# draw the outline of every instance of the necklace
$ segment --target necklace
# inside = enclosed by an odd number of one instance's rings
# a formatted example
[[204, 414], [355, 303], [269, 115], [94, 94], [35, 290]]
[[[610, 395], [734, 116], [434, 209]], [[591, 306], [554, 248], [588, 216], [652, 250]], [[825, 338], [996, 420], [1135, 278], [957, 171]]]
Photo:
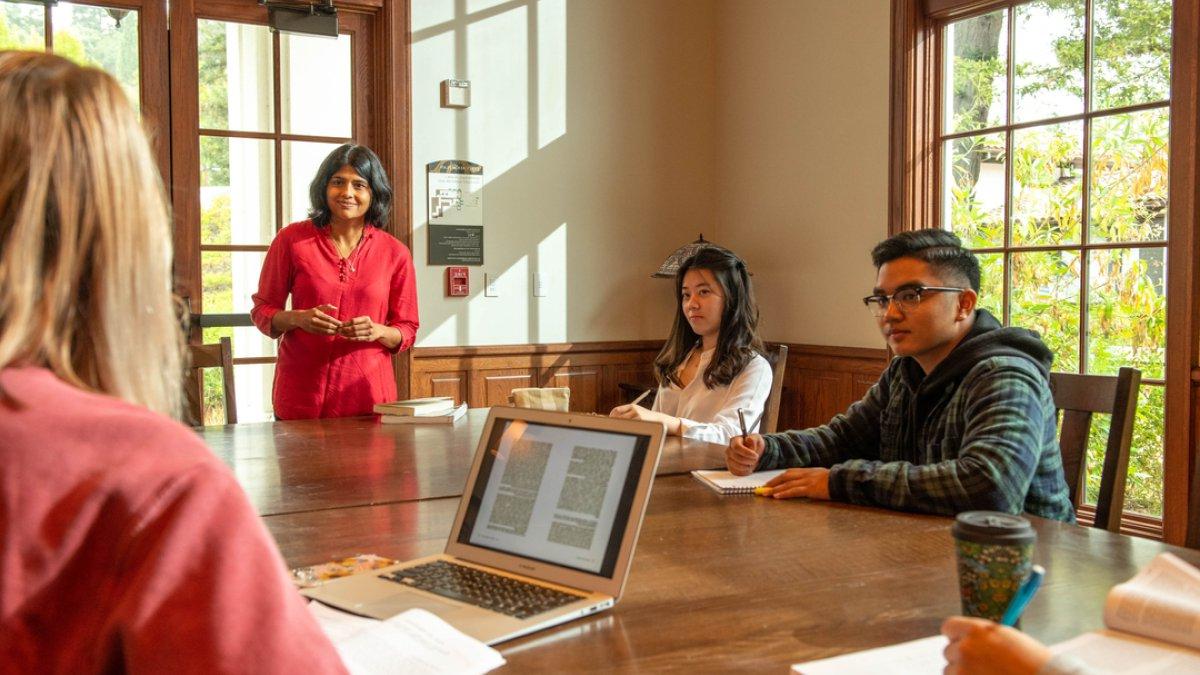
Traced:
[[330, 237], [339, 255], [342, 259], [348, 259], [362, 242], [366, 231], [365, 225], [360, 232], [360, 235], [354, 245], [350, 247], [348, 251], [343, 252], [343, 245], [336, 238]]
[[349, 274], [356, 272], [356, 268], [350, 258], [361, 244], [365, 236], [366, 228], [364, 227], [360, 232], [360, 236], [354, 245], [348, 252], [343, 254], [341, 245], [337, 240], [330, 237], [340, 258], [338, 265], [339, 269], [339, 280], [343, 282], [347, 281]]

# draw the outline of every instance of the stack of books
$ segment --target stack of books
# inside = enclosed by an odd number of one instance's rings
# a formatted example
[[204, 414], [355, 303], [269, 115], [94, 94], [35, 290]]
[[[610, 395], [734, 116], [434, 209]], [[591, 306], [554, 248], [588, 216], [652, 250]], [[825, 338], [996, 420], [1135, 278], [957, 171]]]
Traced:
[[451, 424], [464, 415], [467, 409], [466, 403], [455, 406], [453, 397], [429, 397], [376, 404], [373, 411], [380, 415], [381, 423], [406, 424]]

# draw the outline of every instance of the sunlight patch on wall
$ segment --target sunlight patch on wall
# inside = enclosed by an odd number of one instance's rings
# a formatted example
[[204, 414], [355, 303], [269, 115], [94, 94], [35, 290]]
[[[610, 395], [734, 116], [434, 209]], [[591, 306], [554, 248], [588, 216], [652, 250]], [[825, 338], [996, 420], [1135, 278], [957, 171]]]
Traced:
[[448, 345], [455, 344], [457, 339], [458, 321], [458, 315], [452, 314], [439, 324], [431, 329], [422, 326], [420, 330], [421, 336], [418, 342], [418, 347], [425, 344], [440, 345]]
[[457, 0], [417, 0], [411, 4], [410, 16], [411, 32], [416, 32], [443, 23], [449, 22], [454, 19]]
[[473, 89], [468, 130], [474, 152], [470, 160], [483, 164], [485, 183], [493, 180], [527, 158], [529, 149], [530, 115], [528, 65], [530, 57], [527, 38], [527, 8], [522, 6], [468, 25], [468, 70]]
[[537, 5], [537, 49], [538, 149], [543, 148], [566, 133], [567, 69], [566, 24], [566, 11], [565, 0], [541, 0]]

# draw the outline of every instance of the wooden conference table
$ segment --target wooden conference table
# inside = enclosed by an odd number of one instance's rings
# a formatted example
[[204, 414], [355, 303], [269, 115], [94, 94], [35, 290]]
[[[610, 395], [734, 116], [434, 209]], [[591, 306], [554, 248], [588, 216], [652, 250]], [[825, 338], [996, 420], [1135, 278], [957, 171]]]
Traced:
[[[675, 439], [664, 452], [624, 596], [612, 610], [499, 645], [510, 671], [786, 670], [789, 664], [934, 635], [943, 618], [959, 611], [950, 519], [840, 504], [718, 496], [685, 474], [692, 469], [721, 463], [723, 447]], [[201, 436], [233, 468], [291, 566], [307, 565], [365, 551], [403, 560], [442, 551], [486, 411], [474, 411], [453, 427], [384, 426], [369, 419], [251, 424], [202, 429]], [[1045, 585], [1023, 617], [1025, 631], [1050, 643], [1101, 627], [1104, 598], [1109, 587], [1130, 577], [1160, 551], [1169, 550], [1198, 565], [1200, 553], [1097, 530], [1032, 518], [1039, 535], [1036, 559], [1049, 570]]]

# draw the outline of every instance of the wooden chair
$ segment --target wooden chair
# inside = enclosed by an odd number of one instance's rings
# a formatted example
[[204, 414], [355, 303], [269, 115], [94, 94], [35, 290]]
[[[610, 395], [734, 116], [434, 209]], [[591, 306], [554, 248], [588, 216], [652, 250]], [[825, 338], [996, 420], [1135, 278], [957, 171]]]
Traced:
[[1117, 376], [1103, 376], [1051, 373], [1050, 382], [1056, 407], [1062, 413], [1059, 441], [1071, 502], [1077, 509], [1086, 496], [1086, 455], [1092, 416], [1096, 413], [1112, 414], [1103, 463], [1099, 493], [1095, 510], [1094, 527], [1119, 532], [1123, 510], [1130, 449], [1141, 377], [1141, 371], [1133, 368], [1121, 368]]
[[765, 405], [761, 424], [759, 426], [758, 433], [764, 434], [776, 432], [779, 415], [781, 398], [788, 351], [787, 345], [781, 345], [764, 355], [772, 368], [773, 380], [769, 396]]
[[202, 370], [206, 368], [220, 368], [222, 372], [226, 424], [237, 424], [237, 412], [234, 388], [231, 338], [222, 336], [219, 343], [189, 346], [190, 362], [187, 366], [185, 381], [186, 422], [195, 426], [203, 425]]

